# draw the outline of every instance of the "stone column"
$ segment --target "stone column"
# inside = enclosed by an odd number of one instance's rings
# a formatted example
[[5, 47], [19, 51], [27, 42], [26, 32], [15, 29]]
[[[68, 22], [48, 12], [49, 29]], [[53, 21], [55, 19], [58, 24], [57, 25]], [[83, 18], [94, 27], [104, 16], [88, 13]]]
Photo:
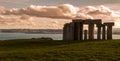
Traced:
[[107, 26], [107, 39], [112, 39], [112, 26]]
[[82, 22], [74, 22], [74, 40], [82, 40], [83, 36], [82, 37], [83, 33], [83, 26]]
[[74, 22], [74, 40], [78, 40], [78, 26], [77, 22]]
[[112, 38], [112, 26], [115, 24], [112, 22], [107, 22], [109, 23], [104, 23], [107, 27], [107, 41], [108, 39], [111, 40]]
[[67, 25], [69, 24], [65, 24], [63, 28], [63, 40], [67, 40]]
[[76, 36], [77, 34], [77, 40], [80, 40], [80, 27], [81, 29], [80, 24], [78, 21], [76, 24], [77, 26], [77, 30], [76, 28], [77, 32]]
[[72, 34], [72, 29], [70, 25], [72, 24], [68, 23], [64, 25], [63, 30], [63, 40], [72, 40], [73, 35]]
[[104, 24], [102, 26], [102, 39], [105, 40], [106, 38], [106, 28]]
[[74, 35], [73, 27], [73, 23], [70, 23], [70, 24], [69, 28], [70, 26], [69, 32], [70, 38], [68, 39], [73, 40], [74, 40], [73, 36], [74, 38], [73, 33]]
[[78, 27], [79, 25], [79, 30], [78, 28], [79, 32], [78, 30], [79, 38], [78, 40], [83, 40], [83, 23], [81, 22], [80, 21]]
[[63, 31], [63, 40], [65, 40], [65, 26], [64, 24]]
[[87, 40], [87, 30], [84, 30], [84, 40]]
[[101, 38], [101, 25], [99, 25], [101, 24], [97, 25], [97, 39], [100, 40]]
[[70, 40], [70, 24], [68, 24], [67, 27], [67, 40]]
[[78, 19], [80, 20], [76, 19], [78, 20], [74, 20], [72, 21], [74, 29], [73, 32], [74, 30], [73, 36], [74, 34], [74, 40], [83, 40], [83, 24], [82, 20]]
[[71, 27], [72, 31], [71, 29], [72, 33], [72, 40], [74, 40], [75, 39], [74, 34], [75, 36], [75, 32], [73, 31], [75, 31], [74, 26], [74, 22], [71, 23], [72, 29]]
[[89, 32], [89, 40], [93, 40], [94, 38], [94, 24], [89, 24], [88, 28]]

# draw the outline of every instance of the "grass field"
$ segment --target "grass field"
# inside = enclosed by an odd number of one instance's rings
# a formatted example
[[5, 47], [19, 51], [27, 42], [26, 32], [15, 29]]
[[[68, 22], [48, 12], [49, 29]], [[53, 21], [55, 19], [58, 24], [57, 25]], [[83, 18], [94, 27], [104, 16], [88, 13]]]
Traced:
[[24, 39], [22, 40], [12, 40], [0, 41], [0, 61], [119, 61], [120, 59], [120, 40], [115, 40], [99, 41], [88, 41], [84, 42], [76, 41], [55, 41], [49, 40], [33, 39]]

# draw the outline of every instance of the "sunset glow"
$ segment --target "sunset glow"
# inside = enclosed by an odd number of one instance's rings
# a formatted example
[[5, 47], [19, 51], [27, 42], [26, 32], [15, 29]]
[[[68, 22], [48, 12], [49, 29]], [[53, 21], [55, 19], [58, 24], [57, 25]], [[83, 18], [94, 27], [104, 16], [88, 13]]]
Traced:
[[[117, 3], [111, 4], [104, 4], [100, 5], [99, 3], [97, 6], [97, 4], [93, 6], [93, 5], [78, 6], [68, 3], [70, 4], [65, 4], [49, 5], [35, 5], [31, 3], [32, 4], [26, 4], [28, 5], [21, 8], [6, 8], [9, 6], [5, 6], [1, 5], [0, 8], [0, 28], [9, 28], [7, 29], [14, 28], [20, 28], [22, 29], [27, 28], [32, 29], [30, 28], [44, 29], [42, 28], [47, 29], [62, 29], [64, 24], [70, 22], [71, 22], [71, 20], [76, 18], [85, 19], [102, 19], [104, 23], [105, 22], [115, 22], [115, 26], [113, 27], [118, 28], [120, 28], [120, 19], [119, 21], [120, 15], [120, 10], [118, 9], [118, 5]], [[14, 0], [1, 0], [0, 2], [4, 2], [11, 3], [12, 1], [17, 2]], [[31, 2], [33, 1], [27, 0], [22, 0], [19, 2], [23, 3], [27, 2]], [[33, 2], [35, 2], [38, 1], [37, 2], [39, 1], [37, 0], [36, 1]]]

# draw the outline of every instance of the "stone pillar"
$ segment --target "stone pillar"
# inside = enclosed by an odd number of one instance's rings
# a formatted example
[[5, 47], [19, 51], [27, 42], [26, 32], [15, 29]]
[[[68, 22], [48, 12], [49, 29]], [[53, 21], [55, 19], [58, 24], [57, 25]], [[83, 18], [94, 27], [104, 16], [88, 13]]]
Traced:
[[89, 32], [89, 40], [93, 40], [94, 38], [94, 24], [89, 24], [88, 28]]
[[73, 31], [75, 31], [74, 26], [74, 22], [71, 23], [72, 29], [71, 27], [72, 31], [71, 29], [72, 33], [71, 36], [72, 34], [72, 40], [74, 40], [75, 39], [74, 34], [75, 36], [75, 32]]
[[63, 30], [63, 40], [72, 40], [71, 37], [72, 37], [71, 33], [72, 35], [71, 31], [71, 27], [69, 26], [72, 25], [68, 23], [64, 25]]
[[100, 40], [101, 38], [101, 25], [100, 24], [98, 25], [97, 23], [97, 39]]
[[107, 39], [112, 39], [112, 26], [107, 26]]
[[79, 25], [79, 32], [78, 30], [79, 38], [78, 40], [83, 40], [83, 23], [81, 22], [80, 21], [78, 27]]
[[77, 37], [77, 40], [80, 40], [80, 27], [81, 29], [80, 24], [79, 22], [76, 23], [77, 27], [77, 35], [76, 33]]
[[67, 38], [67, 25], [69, 24], [65, 24], [63, 28], [63, 40], [66, 40]]
[[74, 35], [73, 39], [74, 37], [74, 40], [83, 40], [83, 24], [82, 20], [77, 20], [79, 19], [75, 20], [72, 21], [74, 29], [73, 31], [74, 31], [73, 35]]
[[73, 30], [74, 26], [73, 28], [73, 23], [70, 23], [70, 27], [69, 31], [71, 32], [69, 32], [70, 38], [68, 39], [73, 40], [75, 39], [73, 38], [74, 36], [73, 37], [74, 31]]
[[68, 24], [67, 27], [67, 40], [70, 40], [70, 24]]
[[106, 38], [106, 28], [104, 24], [102, 26], [102, 40], [105, 40]]
[[77, 22], [74, 22], [74, 40], [78, 40], [78, 26]]
[[87, 40], [87, 30], [84, 30], [84, 40]]
[[107, 27], [107, 41], [108, 39], [111, 40], [112, 38], [112, 26], [115, 24], [112, 22], [107, 22], [109, 23], [104, 23]]

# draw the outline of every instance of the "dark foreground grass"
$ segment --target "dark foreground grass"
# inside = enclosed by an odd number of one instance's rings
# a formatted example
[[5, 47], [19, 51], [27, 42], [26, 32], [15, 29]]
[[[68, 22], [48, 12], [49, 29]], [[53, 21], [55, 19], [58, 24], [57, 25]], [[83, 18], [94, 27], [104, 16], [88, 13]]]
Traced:
[[33, 39], [29, 40], [31, 39], [24, 39], [22, 40], [12, 40], [4, 41], [0, 41], [0, 61], [119, 61], [120, 59], [120, 40], [116, 40], [100, 41], [96, 41], [88, 42], [90, 41], [85, 42], [75, 41], [55, 41], [49, 40]]

